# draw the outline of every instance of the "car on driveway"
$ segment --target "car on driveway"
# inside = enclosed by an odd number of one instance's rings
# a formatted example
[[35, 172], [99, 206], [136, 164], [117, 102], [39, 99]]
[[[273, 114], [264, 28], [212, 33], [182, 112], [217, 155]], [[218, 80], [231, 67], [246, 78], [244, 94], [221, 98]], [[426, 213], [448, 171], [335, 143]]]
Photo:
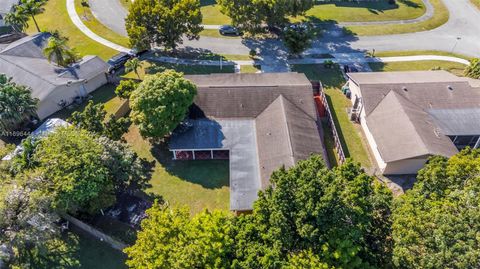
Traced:
[[115, 70], [119, 69], [124, 66], [124, 65], [127, 61], [133, 57], [133, 56], [129, 54], [124, 52], [121, 52], [115, 55], [107, 61], [107, 64], [109, 64], [109, 68], [108, 71], [110, 73]]
[[222, 35], [229, 35], [240, 36], [242, 34], [241, 31], [237, 28], [233, 26], [229, 25], [222, 25], [219, 29], [219, 33]]

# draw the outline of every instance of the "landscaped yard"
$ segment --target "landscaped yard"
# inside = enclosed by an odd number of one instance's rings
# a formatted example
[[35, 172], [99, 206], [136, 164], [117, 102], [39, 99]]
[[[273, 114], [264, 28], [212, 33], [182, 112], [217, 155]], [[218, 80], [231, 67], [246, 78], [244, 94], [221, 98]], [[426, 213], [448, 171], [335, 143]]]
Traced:
[[412, 62], [402, 62], [380, 63], [368, 63], [373, 71], [403, 71], [426, 70], [430, 70], [441, 69], [446, 70], [456, 75], [461, 76], [463, 75], [463, 72], [466, 66], [462, 64], [453, 62], [439, 61], [416, 61]]
[[471, 0], [471, 1], [476, 7], [480, 9], [480, 0]]
[[449, 13], [448, 10], [443, 3], [442, 0], [429, 0], [434, 8], [434, 16], [428, 20], [421, 22], [409, 24], [394, 24], [380, 25], [358, 26], [352, 26], [346, 27], [347, 30], [352, 32], [358, 35], [382, 35], [395, 34], [415, 32], [424, 31], [436, 28], [447, 22], [449, 17]]
[[[39, 25], [42, 30], [51, 30], [49, 31], [57, 30], [61, 32], [61, 34], [68, 37], [70, 46], [75, 49], [82, 55], [97, 55], [106, 60], [118, 52], [102, 45], [94, 41], [82, 33], [71, 21], [67, 13], [65, 0], [49, 0], [45, 6], [45, 13], [36, 16]], [[31, 20], [29, 23], [28, 33], [31, 34], [36, 33], [34, 24]]]
[[[311, 80], [320, 80], [325, 88], [325, 93], [332, 111], [332, 116], [334, 120], [346, 157], [350, 157], [354, 160], [361, 163], [364, 167], [369, 168], [373, 166], [367, 149], [367, 145], [362, 133], [360, 126], [355, 124], [350, 121], [346, 110], [351, 106], [351, 102], [339, 90], [345, 82], [341, 72], [338, 68], [330, 69], [323, 68], [323, 65], [293, 65], [292, 71], [303, 73]], [[327, 148], [327, 153], [329, 153], [329, 160], [332, 164], [336, 164], [336, 157], [332, 156], [334, 152], [333, 145], [333, 140], [329, 129], [324, 129], [326, 134], [325, 139], [325, 144]], [[324, 125], [324, 128], [328, 126]]]

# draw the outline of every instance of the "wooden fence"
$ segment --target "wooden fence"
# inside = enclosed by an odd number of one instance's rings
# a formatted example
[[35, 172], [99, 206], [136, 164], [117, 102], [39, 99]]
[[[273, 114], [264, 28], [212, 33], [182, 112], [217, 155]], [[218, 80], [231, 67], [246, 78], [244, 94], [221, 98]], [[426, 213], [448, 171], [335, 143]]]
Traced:
[[344, 151], [337, 131], [328, 102], [324, 92], [322, 88], [319, 93], [322, 102], [325, 109], [325, 116], [327, 119], [327, 123], [330, 128], [331, 128], [334, 141], [334, 146], [338, 156], [339, 162], [340, 164], [344, 163], [346, 159]]

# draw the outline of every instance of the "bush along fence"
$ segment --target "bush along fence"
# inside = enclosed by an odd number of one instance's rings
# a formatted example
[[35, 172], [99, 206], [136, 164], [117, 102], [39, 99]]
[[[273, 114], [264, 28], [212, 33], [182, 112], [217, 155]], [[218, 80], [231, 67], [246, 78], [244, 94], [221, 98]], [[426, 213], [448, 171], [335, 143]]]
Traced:
[[344, 163], [346, 159], [344, 151], [336, 128], [328, 102], [322, 87], [321, 86], [319, 90], [314, 95], [315, 100], [320, 117], [326, 118], [328, 126], [330, 127], [334, 141], [334, 147], [338, 157], [339, 164]]

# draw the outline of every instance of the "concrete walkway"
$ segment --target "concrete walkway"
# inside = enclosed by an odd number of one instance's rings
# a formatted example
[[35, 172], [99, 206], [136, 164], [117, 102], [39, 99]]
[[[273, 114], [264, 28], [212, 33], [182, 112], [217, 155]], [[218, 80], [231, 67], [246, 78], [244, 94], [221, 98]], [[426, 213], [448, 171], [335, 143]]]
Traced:
[[75, 7], [74, 0], [66, 0], [67, 11], [70, 18], [76, 27], [82, 32], [90, 38], [99, 43], [105, 46], [121, 52], [128, 52], [131, 50], [130, 49], [119, 45], [105, 39], [99, 36], [90, 30], [82, 21], [78, 15], [75, 9]]

